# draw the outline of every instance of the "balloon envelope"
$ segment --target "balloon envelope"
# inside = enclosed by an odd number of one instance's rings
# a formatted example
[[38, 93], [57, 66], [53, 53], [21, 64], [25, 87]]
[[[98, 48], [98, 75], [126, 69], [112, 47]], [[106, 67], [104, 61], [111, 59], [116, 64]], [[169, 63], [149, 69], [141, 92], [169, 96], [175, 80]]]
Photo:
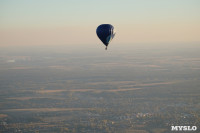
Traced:
[[97, 35], [102, 42], [103, 42], [105, 46], [109, 46], [108, 45], [113, 38], [114, 38], [115, 34], [114, 27], [110, 24], [102, 24], [98, 26], [96, 30]]

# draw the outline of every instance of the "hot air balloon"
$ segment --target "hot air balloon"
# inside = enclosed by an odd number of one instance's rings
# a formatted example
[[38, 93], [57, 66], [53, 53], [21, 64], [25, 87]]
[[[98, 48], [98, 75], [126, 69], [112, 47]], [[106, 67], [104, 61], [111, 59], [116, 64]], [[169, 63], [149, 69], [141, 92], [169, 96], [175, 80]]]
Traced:
[[114, 27], [110, 24], [102, 24], [98, 26], [96, 30], [97, 35], [99, 38], [103, 43], [106, 47], [105, 49], [107, 50], [107, 48], [112, 39], [114, 38], [115, 34]]

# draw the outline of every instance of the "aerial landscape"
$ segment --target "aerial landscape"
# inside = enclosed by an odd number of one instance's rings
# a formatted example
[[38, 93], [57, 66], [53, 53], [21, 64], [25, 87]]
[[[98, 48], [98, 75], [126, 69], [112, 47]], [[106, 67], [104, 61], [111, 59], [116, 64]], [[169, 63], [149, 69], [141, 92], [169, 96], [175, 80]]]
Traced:
[[111, 0], [103, 0], [99, 1], [89, 0], [0, 0], [0, 133], [172, 133], [183, 133], [187, 132], [194, 133], [200, 133], [200, 0], [125, 0], [121, 1]]
[[67, 50], [67, 46], [63, 46], [62, 50], [57, 50], [49, 48], [44, 49], [40, 47], [23, 52], [17, 48], [11, 51], [5, 49], [1, 49], [0, 62], [1, 62], [0, 75], [1, 86], [0, 103], [1, 108], [0, 112], [1, 132], [85, 132], [89, 133], [114, 132], [128, 132], [149, 133], [153, 132], [160, 133], [168, 133], [171, 129], [171, 125], [194, 125], [199, 126], [200, 122], [200, 103], [200, 87], [200, 60], [199, 45], [183, 46], [177, 43], [176, 47], [172, 45], [161, 47], [154, 45], [145, 49], [139, 45], [127, 45], [128, 47], [122, 49], [116, 46], [111, 47], [108, 51], [103, 50], [104, 54], [102, 56], [102, 50], [98, 50], [94, 52], [95, 45], [91, 46], [91, 50], [82, 50], [83, 48], [74, 46], [74, 49]]

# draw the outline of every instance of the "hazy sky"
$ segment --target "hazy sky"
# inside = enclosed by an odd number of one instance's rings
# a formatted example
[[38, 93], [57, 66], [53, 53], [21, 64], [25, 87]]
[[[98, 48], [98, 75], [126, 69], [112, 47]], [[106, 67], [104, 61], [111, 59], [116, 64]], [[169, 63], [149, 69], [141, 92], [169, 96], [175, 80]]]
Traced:
[[117, 33], [115, 38], [112, 43], [116, 43], [120, 44], [125, 43], [139, 43], [148, 42], [152, 43], [156, 42], [200, 42], [200, 0], [0, 0], [0, 45], [44, 45], [51, 44], [49, 45], [68, 44], [90, 44], [101, 43], [96, 34], [96, 28], [99, 24], [108, 23], [113, 25], [116, 29]]

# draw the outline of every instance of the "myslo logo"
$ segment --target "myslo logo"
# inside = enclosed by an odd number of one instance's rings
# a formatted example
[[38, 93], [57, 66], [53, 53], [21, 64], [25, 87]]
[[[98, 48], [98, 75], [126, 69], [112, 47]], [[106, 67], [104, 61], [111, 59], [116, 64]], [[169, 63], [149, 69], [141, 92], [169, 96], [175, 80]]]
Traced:
[[196, 131], [197, 130], [197, 126], [171, 126], [171, 131]]

